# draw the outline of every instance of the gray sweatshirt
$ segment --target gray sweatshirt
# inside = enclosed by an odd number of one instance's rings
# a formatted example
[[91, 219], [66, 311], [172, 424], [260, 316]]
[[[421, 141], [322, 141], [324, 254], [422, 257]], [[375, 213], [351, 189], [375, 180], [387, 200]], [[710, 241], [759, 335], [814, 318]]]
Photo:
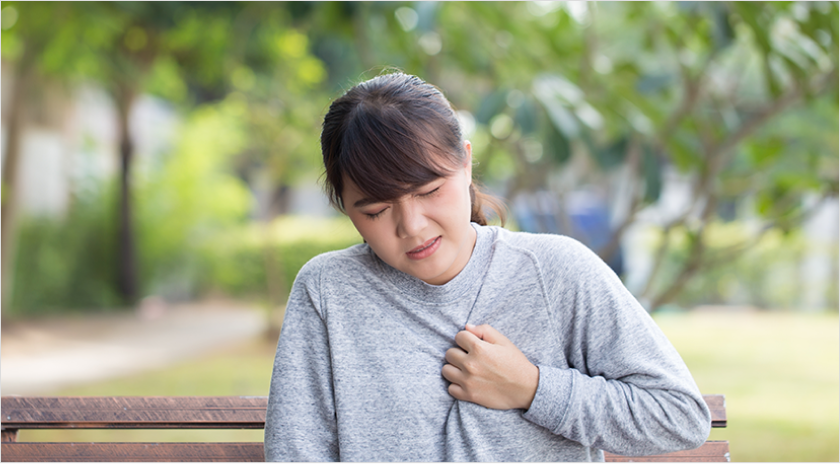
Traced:
[[[478, 234], [472, 257], [462, 272], [444, 286], [429, 285], [382, 262], [365, 243], [319, 256], [307, 263], [298, 274], [290, 296], [276, 354], [265, 426], [265, 458], [269, 461], [604, 461], [603, 450], [622, 455], [656, 454], [699, 447], [709, 434], [710, 414], [685, 364], [661, 331], [606, 264], [579, 242], [564, 236], [521, 233], [473, 224]], [[494, 410], [450, 397], [441, 370], [446, 350], [456, 345], [453, 338], [467, 324], [489, 324], [511, 340], [540, 370], [537, 392], [529, 410]]]

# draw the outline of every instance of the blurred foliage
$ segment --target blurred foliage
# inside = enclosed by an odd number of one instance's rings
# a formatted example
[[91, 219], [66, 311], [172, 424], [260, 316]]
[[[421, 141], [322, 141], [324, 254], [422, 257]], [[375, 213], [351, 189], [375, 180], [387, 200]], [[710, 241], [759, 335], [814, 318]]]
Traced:
[[141, 284], [144, 294], [156, 294], [175, 299], [195, 297], [194, 284], [199, 267], [197, 255], [200, 245], [221, 230], [225, 230], [244, 221], [252, 205], [252, 198], [244, 182], [232, 174], [229, 159], [247, 146], [245, 126], [229, 103], [217, 105], [205, 105], [192, 112], [181, 128], [178, 144], [158, 169], [147, 171], [145, 178], [139, 179], [136, 192], [138, 199], [137, 226], [140, 255]]
[[4, 308], [4, 316], [29, 315], [73, 309], [110, 308], [117, 304], [120, 300], [115, 288], [112, 263], [116, 260], [113, 245], [113, 216], [116, 210], [114, 206], [113, 183], [108, 183], [76, 197], [66, 218], [60, 219], [41, 217], [26, 218], [20, 225], [18, 251], [23, 258], [16, 261], [15, 291], [9, 308]]
[[[666, 230], [692, 239], [666, 243], [654, 293], [646, 296], [654, 306], [675, 298], [694, 274], [713, 267], [717, 239], [712, 231], [721, 203], [742, 203], [769, 228], [788, 232], [797, 229], [812, 197], [838, 196], [838, 2], [399, 2], [3, 2], [2, 53], [5, 65], [22, 66], [32, 60], [40, 73], [74, 83], [93, 79], [107, 88], [118, 81], [170, 101], [185, 121], [178, 140], [163, 161], [134, 173], [141, 296], [156, 292], [178, 298], [194, 294], [196, 286], [245, 294], [259, 293], [272, 262], [266, 244], [207, 246], [248, 228], [249, 219], [267, 220], [286, 211], [284, 196], [299, 180], [313, 178], [320, 169], [318, 138], [321, 117], [334, 97], [361, 80], [396, 67], [438, 85], [458, 109], [467, 135], [473, 143], [476, 176], [511, 201], [517, 193], [547, 190], [559, 197], [591, 184], [603, 187], [618, 214], [613, 243], [642, 209], [661, 200], [667, 172], [677, 171], [691, 183], [688, 209], [662, 221]], [[68, 238], [65, 246], [34, 243], [51, 227], [64, 234], [59, 219], [20, 243], [20, 281], [15, 292], [56, 294], [51, 301], [72, 303], [76, 298], [37, 290], [38, 275], [64, 282], [67, 263], [40, 272], [34, 263], [71, 259], [85, 248]], [[82, 260], [74, 278], [99, 282], [78, 288], [111, 286], [107, 263]], [[100, 230], [100, 245], [117, 246], [103, 236], [110, 227], [84, 224], [83, 201], [62, 221], [66, 229]], [[279, 257], [286, 291], [300, 259]], [[105, 222], [114, 188], [100, 198]], [[14, 299], [16, 305], [44, 305], [29, 295]], [[40, 258], [51, 245], [62, 258]], [[97, 260], [117, 259], [102, 250]], [[341, 239], [311, 248], [337, 246]], [[757, 237], [737, 234], [746, 244]], [[232, 265], [213, 264], [208, 255]], [[96, 305], [114, 303], [104, 295]]]
[[[195, 203], [183, 202], [176, 204], [160, 204], [157, 215], [144, 213], [139, 221], [143, 230], [162, 228], [168, 233], [142, 234], [145, 268], [154, 271], [143, 276], [142, 282], [147, 294], [157, 294], [171, 301], [185, 300], [212, 293], [265, 302], [269, 286], [265, 260], [267, 253], [280, 265], [280, 286], [288, 293], [299, 270], [307, 261], [321, 253], [344, 248], [363, 242], [348, 218], [277, 217], [266, 226], [256, 223], [232, 227], [220, 227], [223, 215], [195, 214], [188, 211]], [[96, 203], [75, 206], [70, 216], [62, 221], [44, 218], [27, 221], [22, 227], [21, 252], [32, 259], [18, 260], [18, 291], [8, 316], [47, 314], [68, 310], [113, 309], [120, 301], [114, 290], [112, 273], [109, 265], [113, 260], [112, 248], [106, 245], [111, 236], [104, 226], [113, 223], [102, 218], [110, 209]], [[233, 219], [238, 210], [234, 202], [229, 202], [228, 218]], [[200, 201], [212, 201], [218, 193]], [[232, 186], [232, 193], [242, 187]], [[144, 204], [144, 211], [151, 206]]]
[[[727, 263], [706, 259], [716, 244], [704, 229], [717, 218], [720, 204], [746, 201], [751, 209], [744, 214], [765, 220], [763, 227], [790, 231], [800, 226], [812, 197], [837, 197], [838, 185], [837, 2], [803, 2], [630, 2], [423, 2], [403, 3], [303, 4], [292, 10], [297, 22], [308, 27], [314, 50], [329, 69], [329, 82], [336, 91], [394, 66], [438, 84], [459, 110], [473, 144], [477, 176], [510, 201], [520, 192], [547, 190], [560, 197], [592, 184], [603, 188], [617, 213], [612, 240], [598, 252], [607, 257], [642, 210], [660, 200], [667, 173], [673, 170], [685, 177], [690, 185], [689, 203], [672, 217], [661, 218], [661, 227], [685, 229], [694, 238], [687, 253], [659, 253], [683, 259], [667, 273], [658, 265], [650, 278], [658, 280], [657, 291], [640, 297], [653, 309], [675, 298], [696, 274]], [[744, 236], [744, 246], [759, 241], [756, 236]]]
[[266, 250], [279, 264], [281, 285], [285, 293], [289, 291], [300, 268], [313, 257], [324, 252], [341, 249], [363, 242], [349, 219], [344, 217], [328, 218], [288, 217], [277, 217], [266, 228], [255, 223], [217, 236], [203, 244], [201, 254], [203, 261], [201, 283], [203, 292], [216, 291], [237, 297], [264, 298], [267, 292]]
[[[837, 254], [836, 244], [824, 243], [807, 243], [804, 234], [799, 231], [786, 234], [778, 229], [773, 229], [762, 235], [755, 245], [742, 250], [739, 244], [750, 239], [755, 234], [744, 222], [715, 222], [708, 226], [708, 257], [726, 256], [727, 266], [710, 266], [708, 271], [699, 274], [688, 282], [672, 303], [683, 308], [690, 308], [702, 305], [722, 305], [729, 304], [793, 310], [808, 304], [803, 299], [809, 286], [816, 285], [824, 291], [825, 310], [838, 306], [838, 291], [837, 282], [823, 288], [823, 282], [809, 282], [802, 272], [803, 259], [807, 251], [833, 256]], [[684, 229], [672, 230], [671, 243], [658, 279], [650, 283], [660, 290], [669, 283], [666, 277], [677, 271], [686, 259], [690, 248], [689, 232]], [[646, 247], [656, 248], [662, 239], [662, 231], [651, 227], [646, 233]]]

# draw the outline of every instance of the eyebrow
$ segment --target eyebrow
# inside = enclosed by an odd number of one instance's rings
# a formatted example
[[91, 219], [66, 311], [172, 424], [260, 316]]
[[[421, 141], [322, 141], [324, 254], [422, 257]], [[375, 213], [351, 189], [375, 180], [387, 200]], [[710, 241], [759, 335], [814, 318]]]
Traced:
[[358, 208], [363, 207], [371, 204], [378, 203], [379, 201], [369, 198], [364, 198], [357, 201], [352, 205], [356, 208]]
[[[378, 200], [370, 198], [363, 198], [353, 203], [353, 208], [360, 208], [372, 204], [386, 202], [389, 200]], [[414, 191], [418, 191], [432, 183], [438, 179], [435, 179], [419, 187], [414, 189]]]

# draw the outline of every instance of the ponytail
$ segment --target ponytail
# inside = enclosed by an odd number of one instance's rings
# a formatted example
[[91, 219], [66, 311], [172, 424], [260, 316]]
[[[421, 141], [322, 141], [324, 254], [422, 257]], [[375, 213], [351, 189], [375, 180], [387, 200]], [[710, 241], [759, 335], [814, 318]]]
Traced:
[[486, 206], [493, 210], [499, 218], [502, 226], [505, 225], [507, 213], [503, 202], [495, 197], [483, 192], [471, 182], [469, 189], [471, 204], [471, 221], [483, 226], [488, 224], [487, 218], [484, 211], [484, 207]]

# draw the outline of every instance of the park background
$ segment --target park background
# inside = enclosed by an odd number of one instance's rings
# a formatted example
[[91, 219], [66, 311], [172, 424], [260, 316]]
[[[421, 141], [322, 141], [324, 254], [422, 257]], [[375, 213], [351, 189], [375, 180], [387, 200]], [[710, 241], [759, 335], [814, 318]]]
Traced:
[[[2, 2], [2, 393], [50, 395], [265, 395], [286, 298], [298, 268], [314, 255], [360, 242], [351, 224], [328, 206], [320, 190], [319, 125], [330, 102], [359, 81], [398, 68], [439, 86], [454, 105], [473, 147], [477, 180], [509, 205], [509, 229], [571, 235], [591, 247], [616, 271], [680, 351], [704, 393], [726, 394], [730, 425], [710, 438], [730, 440], [734, 461], [838, 461], [838, 75], [838, 2], [360, 2], [226, 3], [137, 2], [99, 3]], [[70, 432], [24, 432], [25, 440], [262, 440], [258, 432]], [[68, 376], [47, 382], [36, 358], [50, 349], [62, 353]], [[85, 354], [116, 357], [105, 374], [85, 370]], [[170, 347], [202, 334], [209, 335], [191, 347]], [[138, 339], [131, 351], [123, 343], [133, 336]]]

